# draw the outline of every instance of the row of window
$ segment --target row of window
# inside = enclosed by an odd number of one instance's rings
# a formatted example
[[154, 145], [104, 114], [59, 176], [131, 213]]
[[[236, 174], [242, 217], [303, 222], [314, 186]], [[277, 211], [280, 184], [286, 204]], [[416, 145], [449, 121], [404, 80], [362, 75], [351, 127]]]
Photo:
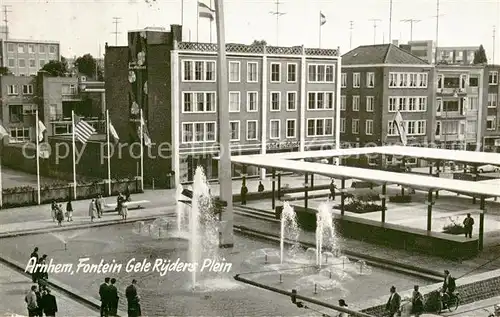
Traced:
[[[21, 58], [22, 59], [17, 59], [18, 63], [17, 67], [23, 68], [27, 66], [26, 64], [26, 60]], [[8, 60], [8, 67], [11, 68], [16, 67], [16, 59], [10, 58]], [[34, 59], [29, 59], [29, 64], [28, 64], [30, 68], [37, 68], [36, 60]], [[39, 68], [43, 68], [46, 62], [42, 59], [40, 59], [38, 65]]]
[[[17, 52], [21, 54], [27, 53], [26, 52], [26, 45], [22, 44], [8, 43], [7, 45], [7, 49], [9, 53], [12, 53], [16, 51], [16, 44], [17, 46]], [[46, 53], [46, 49], [47, 45], [43, 44], [29, 44], [27, 45], [28, 51], [28, 53], [33, 54], [37, 53], [36, 52], [36, 48], [38, 45], [38, 53]], [[54, 45], [48, 45], [50, 54], [56, 54], [58, 48]]]
[[[448, 120], [444, 121], [436, 121], [435, 130], [435, 136], [446, 136], [448, 135], [456, 137], [457, 135], [462, 136], [466, 134], [470, 137], [471, 136], [475, 137], [477, 130], [477, 121], [461, 120]], [[487, 130], [488, 128], [488, 122], [487, 120]]]
[[30, 129], [28, 128], [24, 128], [20, 127], [22, 128], [10, 128], [9, 131], [10, 135], [9, 142], [12, 143], [22, 143], [30, 141]]
[[[184, 92], [182, 95], [182, 113], [211, 112], [216, 112], [216, 92]], [[328, 110], [333, 109], [334, 101], [334, 92], [308, 92], [308, 110]], [[255, 91], [246, 92], [246, 108], [247, 112], [257, 112], [259, 103], [258, 97], [259, 93]], [[241, 112], [241, 92], [237, 91], [229, 92], [229, 112]], [[270, 92], [270, 111], [275, 112], [281, 111], [282, 101], [282, 92]], [[285, 102], [287, 111], [297, 111], [297, 91], [291, 91], [285, 93], [286, 98]]]
[[[368, 96], [366, 97], [365, 110], [368, 112], [373, 112], [374, 110], [374, 96]], [[355, 111], [359, 111], [360, 109], [360, 96], [352, 96], [352, 110]], [[346, 105], [347, 101], [346, 100], [346, 96], [341, 96], [340, 108], [341, 112], [346, 110]]]
[[[369, 72], [367, 73], [366, 74], [366, 81], [364, 86], [367, 88], [374, 88], [375, 86], [375, 73], [373, 72]], [[353, 77], [352, 86], [354, 88], [360, 88], [361, 86], [361, 73], [353, 73]], [[346, 88], [347, 86], [347, 74], [342, 72], [341, 77], [341, 88]]]
[[391, 72], [389, 75], [389, 88], [427, 88], [428, 84], [428, 73], [395, 73]]
[[[216, 141], [216, 122], [190, 122], [182, 124], [182, 143], [203, 143]], [[333, 118], [316, 118], [307, 120], [307, 137], [329, 136], [333, 136]], [[258, 120], [246, 120], [246, 140], [250, 141], [254, 140], [258, 140], [258, 131], [259, 124]], [[281, 119], [271, 119], [269, 127], [269, 139], [281, 139]], [[241, 141], [241, 124], [240, 120], [230, 121], [230, 141]], [[297, 119], [286, 119], [286, 138], [297, 138]]]
[[[415, 135], [426, 135], [426, 125], [427, 121], [425, 120], [405, 120], [403, 124], [405, 125], [405, 127], [406, 135], [410, 136]], [[390, 121], [389, 120], [388, 125], [387, 135], [391, 136], [395, 136], [399, 135], [399, 134], [396, 123], [394, 121]]]
[[[183, 60], [182, 67], [182, 81], [191, 81], [216, 82], [216, 61], [192, 60]], [[308, 83], [334, 83], [334, 65], [324, 64], [308, 64]], [[228, 70], [230, 83], [238, 83], [242, 82], [242, 69], [240, 61], [230, 61]], [[246, 62], [246, 83], [255, 83], [259, 82], [259, 62]], [[282, 82], [282, 64], [278, 62], [270, 62], [270, 83], [278, 83]], [[298, 79], [298, 63], [286, 63], [286, 83], [296, 83]]]
[[30, 114], [34, 114], [38, 107], [36, 104], [16, 104], [14, 105], [9, 105], [9, 122], [12, 123], [17, 123], [22, 121], [24, 116]]
[[[352, 119], [351, 122], [351, 133], [354, 134], [359, 134], [360, 132], [360, 119]], [[365, 135], [373, 135], [374, 125], [374, 121], [372, 120], [365, 120]], [[341, 118], [340, 121], [340, 130], [341, 134], [346, 132], [346, 128], [347, 122], [346, 118]]]
[[[34, 90], [33, 85], [29, 84], [24, 84], [26, 85], [22, 85], [22, 94], [26, 95], [30, 95], [34, 94]], [[8, 85], [8, 95], [17, 95], [19, 94], [18, 85]]]
[[418, 97], [389, 97], [388, 111], [391, 112], [401, 111], [404, 112], [423, 112], [427, 111], [427, 97], [423, 96]]

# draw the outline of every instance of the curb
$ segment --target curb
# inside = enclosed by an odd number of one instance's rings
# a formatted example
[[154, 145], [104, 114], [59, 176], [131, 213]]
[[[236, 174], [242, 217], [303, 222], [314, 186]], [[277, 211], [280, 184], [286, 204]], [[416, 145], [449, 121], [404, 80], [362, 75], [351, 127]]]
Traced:
[[[60, 292], [70, 298], [97, 312], [100, 312], [100, 302], [96, 299], [81, 293], [75, 289], [69, 286], [52, 279], [47, 281], [50, 286], [54, 289]], [[32, 277], [23, 269], [22, 264], [14, 260], [4, 256], [0, 256], [0, 262], [20, 273], [26, 277], [30, 279]], [[120, 310], [118, 310], [118, 316], [127, 316], [127, 313]]]

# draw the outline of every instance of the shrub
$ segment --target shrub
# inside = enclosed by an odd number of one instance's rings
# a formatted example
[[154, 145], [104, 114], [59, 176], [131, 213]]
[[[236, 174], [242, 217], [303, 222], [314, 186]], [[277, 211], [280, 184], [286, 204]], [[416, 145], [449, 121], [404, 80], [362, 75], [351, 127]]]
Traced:
[[397, 195], [395, 196], [391, 196], [389, 197], [389, 201], [393, 203], [409, 203], [412, 201], [412, 197], [409, 195]]
[[449, 216], [450, 223], [444, 226], [442, 232], [444, 233], [456, 235], [464, 234], [465, 233], [465, 229], [463, 225], [457, 222], [457, 220], [455, 220], [450, 217]]

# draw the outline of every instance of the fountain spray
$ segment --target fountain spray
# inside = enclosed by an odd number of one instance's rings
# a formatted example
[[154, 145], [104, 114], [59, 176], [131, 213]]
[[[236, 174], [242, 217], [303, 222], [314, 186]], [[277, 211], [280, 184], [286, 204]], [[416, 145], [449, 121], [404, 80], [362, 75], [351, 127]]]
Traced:
[[292, 240], [296, 243], [298, 243], [298, 226], [295, 212], [288, 202], [284, 202], [283, 209], [281, 215], [281, 224], [280, 247], [280, 263], [283, 264], [284, 260], [285, 239], [286, 239], [288, 233], [288, 239]]
[[183, 187], [180, 183], [177, 187], [176, 196], [176, 210], [177, 230], [179, 232], [181, 232], [183, 226], [184, 214], [184, 204], [179, 200], [182, 200], [183, 194], [182, 195], [183, 189]]

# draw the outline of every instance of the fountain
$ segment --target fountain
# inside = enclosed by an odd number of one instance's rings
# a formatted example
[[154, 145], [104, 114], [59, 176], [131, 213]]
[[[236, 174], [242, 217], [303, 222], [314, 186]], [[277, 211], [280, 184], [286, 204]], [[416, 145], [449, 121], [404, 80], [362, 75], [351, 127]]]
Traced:
[[185, 207], [185, 206], [183, 202], [179, 202], [184, 198], [183, 191], [183, 187], [180, 183], [177, 188], [176, 195], [176, 212], [177, 226], [177, 230], [179, 233], [183, 230], [185, 214], [184, 215]]
[[327, 243], [328, 243], [327, 248], [328, 247], [332, 250], [336, 250], [336, 240], [334, 230], [331, 210], [332, 210], [331, 202], [324, 202], [318, 207], [318, 211], [316, 215], [317, 222], [316, 233], [316, 263], [320, 268], [323, 263], [322, 259], [323, 255], [323, 243], [325, 242], [325, 238], [328, 238]]
[[290, 253], [295, 253], [297, 249], [298, 245], [299, 230], [296, 217], [296, 214], [293, 209], [288, 202], [284, 202], [283, 209], [281, 216], [281, 224], [280, 247], [280, 264], [284, 264], [284, 253], [285, 239], [292, 240], [294, 244], [290, 250]]
[[70, 234], [65, 235], [62, 233], [52, 233], [54, 232], [48, 233], [63, 243], [65, 252], [67, 249], [67, 243], [71, 240], [87, 232], [89, 230], [81, 230], [73, 232]]

